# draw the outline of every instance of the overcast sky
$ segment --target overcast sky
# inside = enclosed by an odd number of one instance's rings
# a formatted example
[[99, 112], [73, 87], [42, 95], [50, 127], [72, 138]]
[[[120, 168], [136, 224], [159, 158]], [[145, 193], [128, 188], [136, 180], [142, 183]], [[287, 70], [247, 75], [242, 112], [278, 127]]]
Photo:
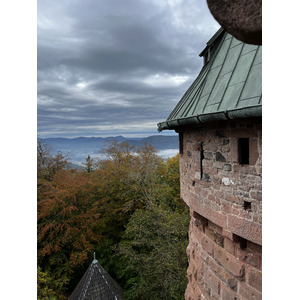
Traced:
[[39, 0], [37, 21], [38, 29], [37, 43], [38, 109], [38, 137], [116, 136], [121, 135], [129, 137], [136, 136], [146, 136], [157, 134], [157, 123], [165, 120], [199, 72], [202, 66], [202, 59], [198, 55], [205, 46], [207, 41], [220, 27], [210, 14], [205, 0], [75, 0], [53, 1]]

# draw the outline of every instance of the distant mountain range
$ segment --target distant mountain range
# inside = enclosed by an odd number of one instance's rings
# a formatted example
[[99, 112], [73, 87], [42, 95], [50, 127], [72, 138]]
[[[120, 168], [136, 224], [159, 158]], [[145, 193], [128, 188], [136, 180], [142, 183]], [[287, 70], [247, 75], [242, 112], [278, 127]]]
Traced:
[[158, 155], [165, 159], [174, 156], [178, 151], [179, 146], [178, 139], [177, 135], [166, 136], [162, 135], [157, 135], [155, 136], [151, 136], [144, 138], [126, 138], [122, 136], [110, 137], [103, 138], [99, 137], [92, 137], [64, 138], [38, 138], [38, 140], [44, 140], [51, 146], [52, 150], [52, 154], [56, 154], [59, 150], [65, 155], [67, 155], [72, 163], [81, 166], [89, 154], [91, 158], [92, 157], [100, 156], [100, 150], [108, 143], [114, 140], [121, 142], [126, 141], [135, 146], [139, 147], [146, 143], [152, 144], [158, 151]]

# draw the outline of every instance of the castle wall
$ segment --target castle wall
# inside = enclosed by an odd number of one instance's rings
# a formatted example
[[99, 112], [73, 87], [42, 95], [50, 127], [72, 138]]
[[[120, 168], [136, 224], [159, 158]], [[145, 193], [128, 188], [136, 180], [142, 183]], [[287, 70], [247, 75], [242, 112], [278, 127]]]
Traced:
[[246, 120], [236, 120], [208, 123], [204, 123], [197, 127], [184, 127], [180, 133], [180, 160], [181, 182], [181, 196], [190, 208], [191, 220], [189, 234], [189, 244], [187, 250], [189, 265], [187, 272], [189, 281], [186, 291], [185, 299], [191, 300], [202, 299], [230, 299], [234, 300], [245, 299], [261, 299], [262, 275], [261, 271], [262, 257], [262, 169], [261, 118], [255, 118]]

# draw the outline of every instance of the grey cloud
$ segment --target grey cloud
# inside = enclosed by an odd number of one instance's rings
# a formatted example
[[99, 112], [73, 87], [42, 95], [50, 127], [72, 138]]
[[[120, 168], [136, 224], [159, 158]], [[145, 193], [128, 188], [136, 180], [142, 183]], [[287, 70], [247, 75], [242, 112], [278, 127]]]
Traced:
[[[38, 5], [38, 134], [45, 137], [53, 136], [102, 135], [110, 135], [126, 133], [156, 133], [156, 123], [165, 119], [201, 69], [201, 61], [197, 55], [205, 47], [205, 43], [216, 30], [218, 26], [209, 13], [205, 3], [194, 0], [167, 2], [136, 0], [119, 1], [121, 0], [101, 1], [97, 0], [52, 2], [41, 0]], [[151, 85], [151, 78], [163, 78], [160, 84], [155, 81]], [[176, 76], [188, 80], [180, 82], [174, 82]]]

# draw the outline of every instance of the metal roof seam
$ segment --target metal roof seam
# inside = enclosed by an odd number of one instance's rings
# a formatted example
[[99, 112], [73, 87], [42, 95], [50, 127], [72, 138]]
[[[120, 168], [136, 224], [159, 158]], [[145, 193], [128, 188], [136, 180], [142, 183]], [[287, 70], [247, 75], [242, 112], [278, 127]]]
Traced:
[[252, 65], [252, 66], [256, 66], [257, 65], [262, 64], [262, 62], [258, 62], [258, 63]]
[[242, 42], [239, 43], [229, 48], [232, 49], [242, 44]]
[[[224, 65], [224, 61], [225, 63], [228, 54], [229, 48], [228, 46], [228, 49], [224, 58], [223, 63], [223, 64], [222, 64], [215, 81], [214, 82], [212, 87], [211, 90], [210, 94], [206, 101], [205, 105], [203, 106], [202, 113], [203, 113], [207, 106], [207, 104], [210, 98], [211, 94], [211, 93], [213, 90], [216, 84], [217, 80], [219, 77]], [[226, 36], [229, 34], [226, 32], [223, 38], [223, 40], [220, 44], [221, 47], [223, 41], [226, 40]], [[215, 54], [215, 58], [217, 56], [218, 52]], [[230, 44], [232, 43], [232, 39], [231, 38]]]
[[[257, 46], [256, 51], [256, 52], [252, 59], [251, 66], [247, 74], [245, 81], [241, 90], [239, 94], [239, 96], [235, 105], [236, 108], [239, 103], [240, 101], [240, 98], [245, 87], [247, 83], [247, 81], [249, 77], [250, 72], [253, 66], [254, 65], [252, 65], [254, 61], [258, 51], [257, 52], [258, 48]], [[251, 51], [247, 53], [253, 52]], [[243, 55], [239, 56], [242, 57], [242, 56]]]
[[[188, 108], [190, 108], [191, 107], [193, 102], [191, 101], [190, 100], [190, 105], [187, 105], [185, 109], [183, 111], [183, 115], [185, 115], [188, 110]], [[204, 71], [201, 77], [201, 81], [200, 79], [199, 77], [200, 87], [202, 87], [203, 83], [201, 85], [201, 82], [202, 78], [208, 73]], [[196, 90], [195, 94], [196, 96], [198, 92], [199, 92], [197, 88], [198, 88], [198, 81], [193, 90], [193, 93], [195, 89]], [[207, 77], [204, 78], [204, 82], [205, 84], [206, 80]], [[196, 99], [194, 101], [195, 103]], [[186, 100], [185, 102], [187, 102]], [[194, 97], [195, 98], [195, 95]], [[187, 99], [188, 101], [188, 98]]]
[[245, 101], [250, 99], [259, 98], [261, 97], [259, 96], [251, 96], [253, 97], [249, 97], [239, 100], [241, 101]]
[[[192, 92], [197, 84], [197, 82], [200, 80], [201, 70], [196, 79], [189, 88], [184, 94], [182, 98], [183, 99], [185, 99], [185, 101], [181, 102], [181, 101], [177, 103], [177, 104], [174, 109], [171, 113], [167, 119], [167, 120], [177, 115], [178, 110], [180, 110], [188, 100], [189, 97]], [[203, 66], [202, 70], [204, 68]]]
[[[201, 81], [205, 74], [206, 75], [207, 70], [206, 71], [205, 69], [201, 75], [201, 71], [198, 76], [191, 86], [190, 87], [185, 93], [182, 98], [183, 99], [185, 99], [186, 100], [182, 102], [178, 102], [174, 109], [167, 119], [168, 120], [172, 118], [176, 117], [177, 113], [182, 109], [189, 100], [189, 98], [193, 91], [197, 88], [198, 82], [202, 82]], [[203, 70], [204, 66], [202, 69]]]
[[210, 69], [210, 71], [211, 71], [218, 68], [222, 66], [222, 64], [216, 66], [215, 67]]
[[[170, 129], [202, 122], [262, 116], [262, 103], [260, 75], [261, 75], [261, 47], [241, 42], [225, 31], [220, 29], [210, 40], [207, 45], [211, 45], [211, 58], [202, 68], [199, 74], [192, 84], [175, 107], [165, 122], [158, 123], [158, 130]], [[201, 52], [205, 54], [209, 47], [208, 46]]]
[[203, 81], [202, 84], [201, 84], [199, 89], [195, 94], [196, 97], [194, 102], [196, 103], [193, 111], [192, 114], [194, 114], [197, 106], [198, 106], [199, 100], [201, 98], [207, 95], [209, 94], [207, 94], [203, 96], [201, 94], [205, 86], [207, 80], [207, 76], [206, 76]]
[[[258, 46], [257, 48], [249, 51], [240, 55], [241, 57], [250, 53], [258, 50]], [[245, 45], [245, 44], [244, 43], [244, 45]]]
[[[203, 91], [204, 85], [206, 81], [206, 80], [205, 78], [203, 84], [201, 84], [200, 88], [198, 90], [197, 92], [196, 90], [195, 97], [194, 96], [195, 100], [193, 101], [193, 105], [191, 107], [192, 114], [194, 114], [199, 100], [198, 100], [201, 93]], [[193, 107], [193, 111], [192, 109]]]
[[[218, 110], [221, 104], [226, 92], [228, 88], [228, 86], [230, 82], [235, 70], [239, 60], [239, 58], [236, 61], [234, 66], [231, 72], [230, 79], [229, 77], [228, 83], [225, 88], [222, 96], [220, 101], [219, 102], [219, 106], [218, 104], [217, 110]], [[239, 56], [240, 58], [240, 55], [242, 51], [244, 45], [243, 44], [240, 50]], [[232, 44], [233, 39], [232, 37], [231, 44]], [[230, 47], [228, 51], [229, 53], [230, 49]], [[225, 64], [225, 59], [224, 62]], [[229, 71], [228, 73], [230, 73]]]
[[244, 81], [240, 81], [238, 82], [233, 84], [229, 84], [228, 87], [230, 87], [246, 82]]
[[259, 99], [258, 104], [261, 103], [262, 99], [262, 94]]

